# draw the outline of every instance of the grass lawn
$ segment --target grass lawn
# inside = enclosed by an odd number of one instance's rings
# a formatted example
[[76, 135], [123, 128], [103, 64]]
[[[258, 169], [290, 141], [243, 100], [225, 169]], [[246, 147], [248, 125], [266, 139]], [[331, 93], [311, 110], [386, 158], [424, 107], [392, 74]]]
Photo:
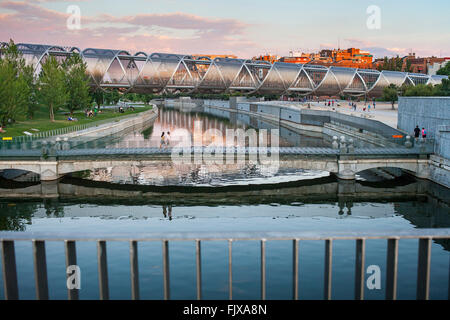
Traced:
[[[97, 116], [89, 118], [85, 116], [84, 111], [79, 111], [74, 113], [73, 117], [78, 119], [78, 121], [69, 121], [67, 120], [69, 113], [64, 110], [63, 113], [59, 110], [55, 115], [55, 122], [50, 121], [48, 108], [43, 107], [36, 111], [33, 120], [19, 119], [14, 124], [10, 124], [4, 129], [6, 132], [0, 134], [0, 138], [5, 137], [14, 137], [27, 135], [23, 132], [26, 131], [34, 134], [36, 133], [48, 131], [56, 129], [85, 124], [107, 119], [112, 119], [131, 114], [135, 114], [152, 109], [151, 105], [148, 106], [136, 108], [135, 111], [126, 111], [123, 113], [115, 112], [115, 109], [101, 109], [102, 112], [97, 114]], [[31, 129], [37, 129], [38, 131]]]

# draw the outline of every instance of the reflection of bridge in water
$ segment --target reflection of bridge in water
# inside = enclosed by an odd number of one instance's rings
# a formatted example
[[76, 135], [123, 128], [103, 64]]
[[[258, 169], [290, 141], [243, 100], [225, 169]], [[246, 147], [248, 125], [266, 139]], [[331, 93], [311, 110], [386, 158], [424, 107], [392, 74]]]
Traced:
[[[51, 55], [62, 61], [73, 52], [78, 52], [86, 63], [92, 86], [102, 88], [118, 88], [135, 92], [210, 92], [223, 93], [227, 92], [292, 94], [299, 95], [332, 96], [341, 94], [358, 96], [365, 95], [372, 97], [381, 96], [383, 89], [391, 84], [397, 85], [438, 84], [446, 76], [432, 76], [401, 72], [346, 68], [296, 64], [277, 62], [273, 64], [263, 61], [222, 58], [194, 57], [196, 56], [159, 53], [147, 54], [141, 51], [133, 55], [123, 50], [92, 49], [66, 48], [55, 46], [27, 44], [18, 44], [18, 49], [22, 52], [27, 63], [33, 65], [36, 75], [41, 71], [42, 63]], [[6, 43], [0, 43], [0, 46], [6, 46]]]
[[[404, 176], [391, 181], [372, 182], [362, 181], [344, 181], [329, 177], [275, 184], [213, 187], [198, 187], [125, 185], [71, 178], [65, 178], [59, 181], [37, 183], [33, 182], [17, 182], [0, 179], [0, 197], [8, 202], [0, 202], [3, 214], [14, 213], [16, 208], [7, 205], [16, 199], [27, 199], [31, 201], [38, 199], [44, 199], [49, 212], [58, 216], [72, 217], [71, 212], [64, 213], [63, 207], [79, 203], [100, 205], [162, 206], [164, 217], [176, 217], [176, 207], [203, 206], [213, 207], [218, 206], [284, 205], [293, 206], [300, 206], [317, 203], [337, 204], [336, 210], [322, 210], [318, 212], [303, 212], [295, 217], [312, 217], [316, 216], [331, 217], [349, 217], [353, 214], [352, 209], [355, 205], [367, 203], [394, 203], [395, 212], [401, 215], [419, 228], [450, 227], [450, 209], [447, 192], [432, 182], [412, 179]], [[356, 217], [379, 218], [391, 217], [391, 214], [380, 210], [358, 211]], [[256, 211], [246, 212], [245, 217], [254, 217], [273, 216], [273, 212]], [[154, 211], [133, 214], [132, 218], [162, 217]], [[199, 217], [208, 218], [217, 217], [216, 211], [203, 211]], [[237, 210], [233, 217], [244, 217]], [[74, 214], [78, 217], [83, 216], [83, 211], [79, 211]], [[85, 214], [91, 217], [93, 213], [89, 211]], [[122, 212], [116, 218], [123, 217]]]

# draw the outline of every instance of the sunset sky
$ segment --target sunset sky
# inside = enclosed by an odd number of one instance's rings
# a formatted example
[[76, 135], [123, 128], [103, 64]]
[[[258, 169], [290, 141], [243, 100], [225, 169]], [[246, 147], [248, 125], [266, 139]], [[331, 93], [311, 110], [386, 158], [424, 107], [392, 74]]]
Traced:
[[[176, 0], [74, 0], [68, 1], [54, 0], [0, 1], [0, 41], [7, 41], [11, 38], [16, 42], [37, 43], [68, 46], [120, 49], [131, 51], [164, 52], [191, 54], [234, 54], [243, 59], [266, 53], [288, 55], [290, 50], [299, 51], [315, 51], [326, 48], [337, 48], [339, 43], [341, 48], [356, 47], [368, 50], [378, 57], [386, 55], [405, 55], [411, 50], [420, 56], [450, 56], [450, 0], [413, 1], [395, 0], [340, 0], [305, 1], [301, 0], [254, 1]], [[67, 9], [69, 5], [77, 5], [81, 11], [81, 30], [71, 30], [67, 28]], [[380, 29], [369, 29], [366, 24], [369, 17], [365, 10], [372, 4], [380, 8]]]

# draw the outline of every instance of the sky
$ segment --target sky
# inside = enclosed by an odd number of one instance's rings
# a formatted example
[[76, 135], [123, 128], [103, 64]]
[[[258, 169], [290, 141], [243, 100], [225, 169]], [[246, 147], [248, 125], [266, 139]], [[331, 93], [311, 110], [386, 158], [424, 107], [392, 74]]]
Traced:
[[[189, 54], [233, 54], [243, 59], [267, 53], [285, 56], [291, 51], [313, 52], [325, 49], [357, 47], [371, 52], [376, 57], [403, 55], [413, 51], [418, 56], [450, 57], [450, 0], [438, 0], [419, 1], [413, 0], [323, 0], [319, 1], [303, 0], [250, 1], [242, 0], [97, 0], [32, 0], [24, 1], [0, 0], [0, 42], [12, 39], [17, 43], [29, 43], [79, 47], [84, 49], [88, 47], [126, 50], [132, 53], [143, 51], [147, 53], [158, 52]], [[78, 21], [76, 12], [80, 13]]]

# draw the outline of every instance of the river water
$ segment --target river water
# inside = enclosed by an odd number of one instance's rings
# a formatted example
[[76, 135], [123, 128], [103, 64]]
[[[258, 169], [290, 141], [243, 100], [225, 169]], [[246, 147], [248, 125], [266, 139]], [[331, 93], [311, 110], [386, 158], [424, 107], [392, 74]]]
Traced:
[[[334, 232], [410, 230], [420, 228], [450, 228], [449, 190], [433, 183], [402, 175], [387, 180], [375, 174], [361, 174], [356, 182], [342, 182], [324, 172], [297, 170], [283, 170], [268, 177], [251, 170], [237, 170], [229, 174], [198, 174], [181, 181], [177, 172], [172, 178], [162, 180], [145, 174], [150, 169], [140, 168], [132, 174], [106, 168], [74, 176], [52, 183], [33, 182], [19, 176], [15, 181], [0, 179], [0, 230], [11, 232], [70, 232], [88, 234], [126, 232], [224, 232], [235, 231], [250, 232], [327, 231]], [[203, 132], [209, 128], [226, 129], [260, 127], [215, 116], [164, 109], [154, 124], [147, 128], [137, 128], [119, 139], [108, 140], [104, 147], [154, 146], [159, 146], [161, 132], [171, 131], [171, 143], [185, 141], [183, 136], [195, 131], [195, 120], [202, 120]], [[235, 241], [233, 245], [233, 299], [260, 299], [260, 244], [256, 241]], [[202, 279], [204, 299], [228, 299], [228, 243], [224, 241], [204, 241], [202, 245]], [[292, 241], [268, 241], [266, 249], [267, 299], [292, 299]], [[172, 299], [196, 299], [195, 242], [172, 241], [170, 245], [170, 286]], [[323, 299], [324, 241], [301, 241], [299, 252], [299, 299]], [[161, 242], [139, 242], [140, 293], [142, 299], [163, 299], [163, 270]], [[335, 240], [333, 246], [332, 299], [354, 299], [355, 241]], [[129, 253], [129, 244], [125, 242], [107, 242], [110, 295], [111, 299], [129, 299], [131, 295]], [[416, 299], [418, 240], [399, 240], [398, 299]], [[449, 284], [449, 241], [432, 241], [430, 299], [447, 299]], [[77, 242], [77, 259], [82, 272], [80, 299], [95, 299], [99, 298], [96, 242]], [[50, 299], [63, 299], [67, 298], [64, 246], [63, 242], [46, 242]], [[31, 242], [17, 241], [16, 252], [20, 299], [35, 299], [33, 260]], [[386, 240], [366, 240], [366, 266], [375, 265], [381, 269], [381, 289], [365, 290], [365, 299], [384, 299], [386, 272]], [[330, 137], [298, 133], [282, 129], [280, 146], [330, 146]], [[4, 298], [3, 277], [0, 281], [0, 298]], [[354, 190], [343, 195], [342, 190]]]

